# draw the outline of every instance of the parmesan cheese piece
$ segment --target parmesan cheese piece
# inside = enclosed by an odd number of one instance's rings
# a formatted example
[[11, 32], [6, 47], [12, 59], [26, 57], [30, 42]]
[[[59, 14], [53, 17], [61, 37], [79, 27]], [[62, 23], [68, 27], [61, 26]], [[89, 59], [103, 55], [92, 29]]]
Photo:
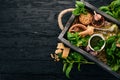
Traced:
[[64, 49], [64, 44], [62, 43], [58, 43], [57, 48], [60, 49]]
[[62, 58], [67, 58], [69, 54], [70, 50], [70, 48], [66, 48], [66, 46], [63, 51]]

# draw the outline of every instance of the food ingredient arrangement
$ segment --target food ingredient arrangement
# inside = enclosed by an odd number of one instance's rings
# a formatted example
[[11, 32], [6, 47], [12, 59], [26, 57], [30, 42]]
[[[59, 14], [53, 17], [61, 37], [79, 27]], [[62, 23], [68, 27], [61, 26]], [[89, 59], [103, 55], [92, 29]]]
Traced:
[[[71, 12], [76, 16], [73, 23], [70, 27], [65, 37], [71, 44], [84, 50], [93, 56], [100, 60], [105, 64], [111, 67], [112, 70], [117, 72], [120, 73], [120, 32], [118, 27], [117, 24], [114, 23], [108, 20], [103, 16], [99, 14], [94, 11], [90, 10], [86, 8], [83, 2], [77, 1], [76, 0], [75, 9]], [[79, 65], [78, 66], [78, 70], [80, 70], [80, 65], [83, 64], [95, 64], [92, 62], [90, 62], [83, 57], [83, 56], [67, 47], [65, 47], [63, 43], [58, 43], [57, 49], [55, 52], [55, 54], [51, 54], [51, 57], [54, 58], [55, 61], [63, 61], [63, 70], [68, 78], [70, 77], [69, 74], [72, 68], [73, 68], [73, 64]], [[104, 11], [108, 14], [119, 20], [120, 18], [120, 10], [114, 6], [115, 5], [120, 8], [120, 0], [115, 0], [108, 6], [104, 6], [100, 7], [100, 10]], [[115, 11], [117, 10], [118, 12]], [[112, 12], [112, 16], [111, 14]], [[117, 14], [114, 14], [115, 13]]]
[[[76, 15], [76, 20], [70, 28], [67, 34], [67, 38], [71, 44], [72, 44], [83, 49], [89, 53], [96, 57], [102, 61], [106, 64], [110, 66], [112, 69], [112, 70], [116, 71], [120, 71], [120, 44], [119, 39], [120, 41], [120, 32], [117, 25], [109, 21], [102, 16], [103, 15], [97, 14], [94, 10], [93, 12], [86, 9], [83, 3], [77, 1], [76, 4], [77, 5], [75, 10], [73, 12], [74, 15]], [[93, 35], [95, 34], [101, 35], [106, 39], [102, 39], [102, 37], [99, 41], [99, 39], [101, 37], [97, 36], [92, 39], [89, 38]], [[80, 9], [81, 7], [85, 9], [81, 9], [84, 11], [80, 11], [76, 10], [79, 8]], [[104, 48], [100, 51], [99, 51], [103, 45]], [[80, 12], [80, 14], [78, 17], [78, 12]], [[90, 44], [93, 48], [92, 50], [90, 46]], [[101, 59], [98, 57], [104, 57]], [[114, 2], [113, 0], [112, 4]]]

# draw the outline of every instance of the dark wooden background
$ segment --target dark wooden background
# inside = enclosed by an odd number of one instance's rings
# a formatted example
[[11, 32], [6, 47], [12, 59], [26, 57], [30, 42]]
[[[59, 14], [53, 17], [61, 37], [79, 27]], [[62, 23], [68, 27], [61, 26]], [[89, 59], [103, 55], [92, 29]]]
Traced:
[[[0, 80], [68, 80], [65, 75], [62, 71], [62, 62], [58, 62], [58, 63], [54, 62], [50, 57], [50, 53], [54, 53], [58, 41], [57, 37], [61, 31], [58, 27], [57, 22], [57, 17], [59, 12], [67, 8], [74, 7], [75, 1], [76, 0], [0, 0]], [[82, 65], [80, 73], [75, 67], [72, 71], [71, 74], [71, 80], [117, 80], [116, 78], [104, 70], [100, 67], [96, 65]], [[97, 7], [108, 4], [108, 3], [113, 0], [85, 0]], [[70, 14], [66, 14], [63, 19], [64, 25], [70, 16]]]

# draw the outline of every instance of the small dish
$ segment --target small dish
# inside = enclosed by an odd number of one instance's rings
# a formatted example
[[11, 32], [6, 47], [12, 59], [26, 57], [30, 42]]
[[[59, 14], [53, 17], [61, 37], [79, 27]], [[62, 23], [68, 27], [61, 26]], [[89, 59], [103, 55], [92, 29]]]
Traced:
[[88, 46], [89, 46], [91, 50], [95, 51], [99, 51], [98, 52], [103, 50], [105, 46], [106, 42], [105, 43], [105, 39], [102, 34], [93, 34], [90, 38], [88, 42]]

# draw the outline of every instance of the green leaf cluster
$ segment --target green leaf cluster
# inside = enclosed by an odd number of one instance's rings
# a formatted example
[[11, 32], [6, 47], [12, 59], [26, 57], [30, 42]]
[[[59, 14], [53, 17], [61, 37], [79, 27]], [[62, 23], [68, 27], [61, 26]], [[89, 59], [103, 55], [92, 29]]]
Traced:
[[80, 34], [78, 32], [72, 33], [68, 32], [67, 34], [67, 38], [70, 43], [78, 47], [83, 46], [87, 46], [88, 42], [88, 39], [91, 37], [89, 36], [82, 37], [78, 35]]
[[72, 69], [74, 64], [75, 64], [79, 65], [76, 67], [78, 67], [78, 71], [80, 71], [80, 68], [81, 64], [93, 64], [93, 62], [89, 62], [81, 55], [79, 55], [81, 54], [73, 51], [71, 51], [69, 55], [66, 59], [63, 59], [61, 56], [61, 58], [63, 61], [63, 71], [69, 79], [70, 77], [70, 72]]
[[120, 37], [119, 35], [115, 35], [117, 36], [112, 36], [107, 39], [106, 42], [106, 46], [105, 50], [107, 54], [107, 64], [111, 67], [113, 71], [119, 71], [120, 69], [120, 47], [119, 49], [116, 45], [116, 43], [119, 43]]
[[118, 20], [120, 20], [120, 0], [113, 0], [109, 5], [105, 6], [101, 6], [99, 9], [111, 16], [117, 19]]
[[94, 48], [95, 52], [96, 51], [100, 50], [102, 46], [103, 46], [105, 41], [103, 40], [99, 40]]
[[75, 7], [76, 7], [74, 11], [72, 13], [77, 16], [81, 14], [82, 13], [86, 14], [87, 11], [86, 11], [84, 3], [80, 1], [76, 1]]

